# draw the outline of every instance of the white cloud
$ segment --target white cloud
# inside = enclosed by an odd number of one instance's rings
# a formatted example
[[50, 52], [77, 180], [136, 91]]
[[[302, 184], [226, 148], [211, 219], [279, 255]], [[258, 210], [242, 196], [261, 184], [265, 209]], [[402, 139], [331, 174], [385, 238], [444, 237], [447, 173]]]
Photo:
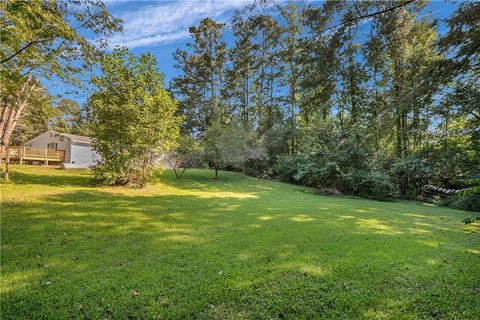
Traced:
[[197, 24], [203, 18], [210, 17], [219, 21], [228, 21], [227, 16], [234, 9], [244, 7], [250, 0], [229, 0], [221, 1], [208, 0], [204, 1], [180, 1], [170, 2], [154, 1], [138, 3], [138, 5], [129, 2], [125, 8], [135, 8], [134, 11], [123, 11], [115, 12], [118, 7], [114, 5], [112, 12], [113, 15], [124, 20], [124, 32], [115, 36], [111, 39], [111, 45], [125, 45], [131, 48], [164, 44], [187, 38], [188, 36], [188, 27]]

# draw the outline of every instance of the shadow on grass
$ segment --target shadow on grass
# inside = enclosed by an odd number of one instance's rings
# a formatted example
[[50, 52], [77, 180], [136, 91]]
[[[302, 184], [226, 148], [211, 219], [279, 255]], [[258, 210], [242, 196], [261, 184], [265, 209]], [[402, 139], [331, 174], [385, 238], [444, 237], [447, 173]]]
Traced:
[[[23, 185], [31, 185], [29, 184], [52, 186], [91, 186], [91, 176], [87, 173], [80, 175], [77, 174], [73, 175], [69, 175], [63, 171], [63, 172], [59, 169], [49, 169], [53, 171], [52, 174], [27, 173], [16, 170], [12, 171], [11, 177], [12, 181], [16, 184]], [[59, 172], [54, 172], [58, 170]]]
[[[385, 208], [371, 207], [373, 203], [356, 200], [324, 198], [297, 192], [297, 187], [241, 178], [237, 175], [221, 175], [218, 181], [211, 179], [207, 172], [198, 171], [177, 182], [168, 172], [160, 178], [163, 183], [187, 194], [167, 194], [113, 193], [95, 190], [82, 190], [44, 197], [28, 202], [6, 202], [2, 204], [2, 316], [6, 319], [33, 318], [41, 319], [68, 318], [209, 318], [253, 317], [268, 318], [360, 318], [375, 315], [396, 318], [408, 313], [423, 317], [454, 317], [459, 303], [474, 306], [475, 296], [467, 292], [479, 270], [472, 249], [479, 241], [459, 233], [450, 222], [435, 223], [432, 212], [410, 214], [407, 206], [385, 215]], [[71, 177], [31, 177], [27, 173], [23, 182], [60, 186], [72, 185]], [[474, 315], [475, 309], [464, 308], [465, 316]], [[233, 196], [229, 193], [248, 194], [252, 197]], [[133, 291], [141, 292], [133, 297]]]

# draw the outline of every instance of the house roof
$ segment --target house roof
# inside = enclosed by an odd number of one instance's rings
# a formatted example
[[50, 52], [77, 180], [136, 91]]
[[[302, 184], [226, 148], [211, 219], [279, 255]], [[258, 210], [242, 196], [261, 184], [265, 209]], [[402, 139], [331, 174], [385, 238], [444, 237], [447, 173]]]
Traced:
[[74, 144], [75, 142], [91, 144], [92, 140], [92, 138], [90, 137], [78, 135], [73, 134], [59, 133], [62, 136], [64, 136], [70, 139]]
[[[88, 144], [90, 145], [92, 141], [92, 138], [90, 137], [72, 134], [62, 133], [51, 130], [42, 134], [50, 133], [51, 136], [52, 134], [56, 136], [64, 137], [70, 140], [73, 144], [77, 143], [82, 144]], [[26, 145], [30, 143], [34, 140], [41, 136], [42, 135], [40, 135], [30, 140], [25, 143]]]

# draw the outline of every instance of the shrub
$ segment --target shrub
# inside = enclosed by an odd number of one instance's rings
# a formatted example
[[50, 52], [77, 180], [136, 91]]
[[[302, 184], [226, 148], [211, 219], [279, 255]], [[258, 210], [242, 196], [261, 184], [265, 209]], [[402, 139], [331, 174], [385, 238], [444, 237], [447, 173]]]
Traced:
[[390, 177], [386, 173], [378, 172], [359, 172], [358, 175], [359, 184], [358, 185], [358, 191], [357, 189], [359, 195], [377, 198], [384, 198], [390, 196], [393, 191], [394, 191], [394, 187], [390, 180]]
[[315, 187], [337, 187], [339, 181], [338, 177], [340, 173], [340, 169], [336, 162], [329, 162], [325, 165], [322, 166], [314, 162], [308, 158], [302, 159], [295, 159], [291, 162], [289, 162], [285, 165], [297, 166], [288, 168], [287, 172], [292, 175], [289, 182], [292, 182], [306, 186]]
[[302, 165], [298, 168], [297, 172], [293, 178], [297, 183], [307, 186], [311, 186], [315, 187], [319, 185], [319, 181], [321, 180], [322, 172], [321, 168], [319, 168], [315, 163], [309, 162]]
[[384, 198], [391, 195], [394, 190], [394, 187], [390, 180], [390, 178], [386, 173], [365, 171], [351, 171], [339, 174], [338, 186], [342, 192], [358, 195], [363, 197]]
[[428, 176], [431, 172], [431, 168], [425, 164], [425, 161], [415, 156], [411, 156], [409, 157], [398, 161], [393, 164], [391, 171], [392, 175], [395, 177], [396, 185], [397, 183], [401, 195], [407, 195], [412, 196], [418, 195], [421, 191], [422, 186], [427, 182]]
[[460, 197], [453, 201], [450, 206], [456, 209], [463, 210], [480, 212], [480, 194], [473, 194], [473, 193], [466, 196]]
[[187, 169], [195, 167], [200, 167], [202, 163], [203, 149], [201, 145], [191, 137], [186, 135], [180, 135], [177, 140], [177, 146], [173, 149], [171, 153], [167, 154], [164, 158], [165, 160], [173, 170], [177, 180], [180, 180], [183, 174]]
[[299, 173], [309, 162], [308, 158], [302, 154], [295, 154], [293, 155], [288, 155], [280, 156], [277, 160], [273, 168], [273, 173], [280, 181], [294, 183], [298, 183]]
[[394, 190], [394, 187], [388, 175], [383, 172], [359, 171], [351, 168], [347, 171], [342, 171], [338, 163], [334, 161], [328, 162], [323, 166], [314, 162], [312, 159], [304, 155], [288, 155], [278, 159], [275, 166], [274, 172], [281, 181], [299, 184], [307, 186], [319, 188], [321, 190], [327, 190], [326, 194], [330, 193], [329, 190], [336, 190], [332, 194], [337, 194], [341, 192], [348, 193], [365, 197], [379, 198], [384, 198], [391, 195]]

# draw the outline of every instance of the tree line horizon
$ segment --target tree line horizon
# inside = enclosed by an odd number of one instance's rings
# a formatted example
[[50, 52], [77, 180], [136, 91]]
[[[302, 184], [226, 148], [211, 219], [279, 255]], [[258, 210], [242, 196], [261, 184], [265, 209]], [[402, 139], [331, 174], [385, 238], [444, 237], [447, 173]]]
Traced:
[[[38, 71], [24, 75], [35, 56], [34, 50], [50, 60], [56, 54], [67, 52], [87, 66], [99, 63], [104, 75], [92, 78], [94, 92], [82, 108], [67, 99], [59, 99], [53, 113], [46, 117], [40, 114], [49, 108], [31, 108], [30, 115], [10, 138], [20, 142], [40, 128], [56, 126], [78, 133], [104, 132], [109, 119], [122, 119], [140, 134], [138, 141], [129, 136], [133, 144], [138, 143], [137, 151], [151, 149], [127, 166], [137, 169], [153, 157], [152, 148], [175, 154], [190, 165], [205, 163], [217, 171], [222, 168], [240, 170], [246, 174], [317, 187], [327, 193], [343, 193], [382, 198], [393, 194], [411, 198], [419, 197], [426, 183], [461, 189], [467, 180], [478, 179], [480, 170], [480, 132], [479, 21], [480, 3], [463, 1], [445, 21], [447, 31], [439, 35], [439, 24], [436, 18], [423, 10], [429, 1], [412, 1], [327, 1], [319, 5], [301, 1], [283, 3], [256, 1], [236, 11], [231, 20], [233, 44], [228, 46], [225, 37], [226, 25], [208, 17], [189, 29], [190, 39], [185, 48], [179, 48], [174, 52], [175, 68], [180, 72], [165, 88], [162, 76], [153, 76], [156, 62], [150, 53], [133, 58], [126, 48], [113, 50], [107, 63], [104, 57], [97, 59], [87, 51], [90, 45], [65, 25], [62, 36], [66, 45], [80, 44], [83, 51], [74, 53], [46, 40], [31, 44], [15, 43], [16, 50], [2, 56], [2, 66], [15, 66], [14, 71], [2, 72], [7, 78], [7, 90], [18, 93], [25, 89], [10, 79], [23, 79], [24, 84], [46, 76], [60, 76], [73, 83], [79, 65], [67, 62], [61, 54], [48, 70], [32, 65]], [[121, 30], [121, 22], [110, 16], [101, 1], [91, 0], [80, 21], [82, 26], [106, 36]], [[156, 124], [163, 133], [167, 124], [152, 119], [162, 114], [180, 125], [163, 139], [159, 136], [148, 143], [169, 146], [169, 150], [147, 146], [142, 136], [151, 136]], [[449, 199], [459, 206], [479, 203], [478, 194], [468, 199]], [[65, 16], [79, 14], [67, 6], [59, 11]], [[159, 92], [148, 83], [151, 78], [162, 88]], [[132, 79], [140, 81], [143, 94], [135, 88]], [[128, 79], [117, 75], [133, 71], [138, 71]], [[2, 135], [2, 148], [11, 142]], [[169, 112], [154, 111], [166, 105]], [[41, 39], [48, 30], [36, 33]], [[36, 98], [48, 105], [52, 101]], [[2, 40], [19, 41], [7, 36]], [[126, 89], [119, 93], [118, 84]], [[109, 142], [104, 148], [113, 148]]]

